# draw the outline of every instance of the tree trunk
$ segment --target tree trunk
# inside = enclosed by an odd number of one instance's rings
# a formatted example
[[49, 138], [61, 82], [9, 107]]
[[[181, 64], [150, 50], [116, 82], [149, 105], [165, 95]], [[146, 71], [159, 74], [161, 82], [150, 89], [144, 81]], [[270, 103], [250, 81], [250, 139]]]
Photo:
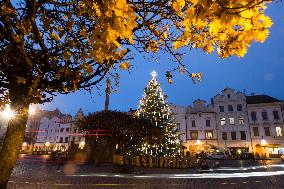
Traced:
[[14, 102], [11, 99], [11, 109], [15, 112], [15, 116], [9, 120], [7, 129], [0, 154], [0, 189], [5, 189], [7, 186], [7, 184], [13, 169], [16, 163], [18, 153], [22, 145], [23, 140], [28, 117], [28, 111], [27, 111], [29, 106], [27, 103], [21, 102], [21, 100]]

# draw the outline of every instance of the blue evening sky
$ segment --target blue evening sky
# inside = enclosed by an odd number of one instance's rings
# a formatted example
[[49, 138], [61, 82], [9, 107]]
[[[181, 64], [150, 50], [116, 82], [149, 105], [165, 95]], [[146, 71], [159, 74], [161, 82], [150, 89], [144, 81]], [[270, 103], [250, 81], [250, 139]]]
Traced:
[[[136, 108], [143, 93], [143, 89], [151, 78], [150, 73], [153, 69], [158, 72], [158, 79], [164, 92], [168, 95], [168, 101], [175, 104], [187, 106], [191, 104], [194, 100], [199, 98], [207, 101], [226, 87], [230, 87], [240, 91], [246, 91], [247, 95], [253, 93], [258, 94], [267, 94], [279, 99], [284, 100], [284, 3], [269, 4], [266, 14], [270, 16], [274, 23], [270, 31], [270, 35], [264, 43], [253, 43], [244, 58], [231, 57], [225, 60], [220, 59], [215, 53], [209, 55], [200, 50], [187, 51], [187, 54], [183, 60], [189, 70], [193, 72], [202, 72], [203, 76], [202, 82], [194, 84], [188, 76], [178, 73], [174, 73], [173, 84], [168, 84], [165, 75], [166, 71], [172, 69], [175, 65], [163, 57], [158, 57], [160, 63], [143, 58], [142, 55], [137, 55], [132, 62], [134, 66], [130, 73], [126, 72], [121, 73], [120, 87], [118, 92], [111, 94], [110, 101], [110, 109], [127, 111], [131, 108]], [[67, 95], [58, 95], [51, 103], [47, 103], [41, 108], [51, 110], [58, 108], [65, 113], [70, 113], [74, 115], [80, 107], [85, 113], [104, 109], [104, 88], [99, 91], [101, 97], [96, 90], [91, 94], [84, 92], [79, 92]]]

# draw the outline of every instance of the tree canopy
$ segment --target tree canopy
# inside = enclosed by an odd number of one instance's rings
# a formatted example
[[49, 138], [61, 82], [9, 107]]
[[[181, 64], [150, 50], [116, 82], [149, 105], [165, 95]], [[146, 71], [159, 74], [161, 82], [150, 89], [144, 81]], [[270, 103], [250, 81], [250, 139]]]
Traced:
[[[180, 71], [189, 73], [191, 77], [199, 79], [202, 75], [188, 72], [181, 61], [181, 54], [176, 50], [184, 46], [190, 48], [201, 48], [207, 53], [211, 53], [216, 49], [220, 57], [226, 58], [232, 55], [244, 56], [252, 41], [263, 42], [269, 34], [268, 28], [273, 24], [270, 18], [264, 14], [266, 0], [219, 0], [213, 1], [209, 0], [153, 0], [149, 1], [119, 0], [75, 0], [19, 0], [15, 1], [3, 0], [0, 4], [0, 84], [3, 101], [9, 99], [9, 94], [15, 85], [20, 85], [21, 93], [25, 93], [25, 98], [21, 99], [31, 103], [38, 103], [48, 101], [54, 94], [71, 92], [80, 89], [88, 89], [101, 81], [106, 73], [117, 64], [122, 69], [129, 69], [130, 65], [128, 60], [132, 54], [128, 51], [149, 52], [155, 53], [160, 51], [171, 55], [171, 60], [178, 62], [177, 67]], [[169, 71], [166, 77], [171, 78]]]
[[146, 142], [150, 144], [156, 144], [161, 137], [162, 130], [153, 125], [150, 120], [145, 119], [141, 118], [136, 118], [132, 115], [128, 113], [123, 112], [111, 111], [101, 111], [90, 114], [77, 122], [76, 125], [84, 132], [88, 139], [99, 142], [107, 140], [111, 142], [113, 149], [116, 145], [122, 152], [132, 154], [137, 153], [135, 149], [139, 146]]

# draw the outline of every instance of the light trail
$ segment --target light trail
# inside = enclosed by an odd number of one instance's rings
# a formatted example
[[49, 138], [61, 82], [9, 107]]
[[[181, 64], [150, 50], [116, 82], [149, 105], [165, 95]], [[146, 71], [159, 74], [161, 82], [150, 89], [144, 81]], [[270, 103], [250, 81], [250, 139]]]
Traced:
[[243, 178], [256, 177], [260, 177], [275, 176], [284, 175], [284, 171], [283, 170], [279, 171], [256, 171], [254, 170], [263, 168], [272, 167], [279, 167], [284, 168], [284, 165], [270, 165], [268, 166], [256, 166], [244, 168], [228, 168], [230, 167], [224, 168], [214, 169], [214, 171], [219, 170], [253, 170], [255, 171], [249, 172], [244, 172], [222, 173], [215, 172], [211, 173], [203, 173], [181, 174], [145, 174], [141, 175], [129, 174], [113, 174], [109, 173], [91, 174], [85, 174], [71, 175], [69, 176], [88, 177], [117, 177], [121, 178], [146, 179], [165, 178], [176, 179], [197, 178], [195, 179], [214, 178]]

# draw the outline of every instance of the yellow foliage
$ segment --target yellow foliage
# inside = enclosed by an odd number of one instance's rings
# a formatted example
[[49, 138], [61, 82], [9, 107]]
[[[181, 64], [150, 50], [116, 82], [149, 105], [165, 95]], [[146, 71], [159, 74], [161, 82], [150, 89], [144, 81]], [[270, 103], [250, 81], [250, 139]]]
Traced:
[[129, 62], [125, 62], [121, 64], [119, 65], [121, 66], [119, 66], [121, 70], [129, 70], [130, 66], [130, 63]]

